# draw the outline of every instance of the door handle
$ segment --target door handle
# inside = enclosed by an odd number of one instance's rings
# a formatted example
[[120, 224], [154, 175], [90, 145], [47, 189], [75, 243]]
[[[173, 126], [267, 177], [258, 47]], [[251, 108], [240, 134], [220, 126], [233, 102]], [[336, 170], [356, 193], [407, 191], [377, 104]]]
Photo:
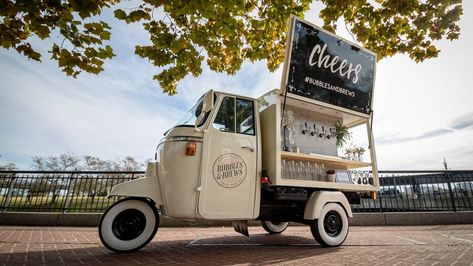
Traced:
[[254, 152], [254, 148], [247, 146], [243, 146], [240, 148], [244, 149], [248, 149], [252, 152]]

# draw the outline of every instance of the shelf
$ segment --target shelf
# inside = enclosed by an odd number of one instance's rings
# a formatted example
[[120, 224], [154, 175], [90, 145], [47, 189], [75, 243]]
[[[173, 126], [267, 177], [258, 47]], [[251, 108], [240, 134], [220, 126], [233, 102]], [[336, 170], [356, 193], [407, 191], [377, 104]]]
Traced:
[[311, 111], [320, 113], [341, 119], [342, 119], [344, 125], [349, 128], [365, 123], [367, 123], [370, 117], [368, 114], [361, 113], [348, 109], [322, 102], [300, 96], [289, 92], [286, 100], [286, 104], [292, 106], [305, 109]]
[[320, 163], [328, 164], [342, 167], [348, 169], [358, 168], [371, 166], [371, 163], [359, 161], [348, 160], [337, 157], [317, 154], [309, 154], [281, 151], [281, 157], [284, 158], [298, 160], [312, 161]]
[[294, 179], [278, 179], [274, 185], [280, 186], [303, 187], [307, 187], [327, 189], [333, 189], [343, 191], [348, 191], [352, 192], [354, 191], [358, 192], [365, 191], [379, 191], [379, 187], [371, 185], [365, 185], [346, 183], [329, 182], [319, 181], [300, 180]]

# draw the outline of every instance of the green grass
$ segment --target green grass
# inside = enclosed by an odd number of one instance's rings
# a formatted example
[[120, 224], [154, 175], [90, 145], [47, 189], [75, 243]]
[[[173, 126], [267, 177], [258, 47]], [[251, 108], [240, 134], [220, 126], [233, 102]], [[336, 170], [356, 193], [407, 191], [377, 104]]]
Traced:
[[[7, 206], [6, 211], [16, 211], [39, 212], [62, 212], [65, 206], [67, 206], [67, 212], [101, 212], [115, 202], [114, 198], [109, 199], [102, 196], [91, 197], [85, 196], [70, 196], [67, 198], [68, 204], [66, 205], [66, 197], [64, 196], [58, 196], [53, 203], [51, 196], [33, 196], [29, 202], [26, 196], [16, 196], [10, 198]], [[0, 203], [3, 205], [4, 197], [0, 195]]]

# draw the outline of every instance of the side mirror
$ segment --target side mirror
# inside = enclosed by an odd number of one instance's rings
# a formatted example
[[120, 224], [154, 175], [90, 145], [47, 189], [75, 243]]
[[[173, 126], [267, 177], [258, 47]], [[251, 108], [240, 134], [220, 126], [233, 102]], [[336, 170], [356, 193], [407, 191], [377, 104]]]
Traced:
[[214, 94], [213, 90], [209, 90], [204, 96], [202, 103], [202, 108], [197, 108], [202, 110], [199, 111], [201, 112], [195, 114], [197, 117], [195, 123], [195, 127], [197, 127], [201, 125], [205, 120], [207, 116], [207, 115], [212, 109], [214, 101], [213, 96], [214, 98]]

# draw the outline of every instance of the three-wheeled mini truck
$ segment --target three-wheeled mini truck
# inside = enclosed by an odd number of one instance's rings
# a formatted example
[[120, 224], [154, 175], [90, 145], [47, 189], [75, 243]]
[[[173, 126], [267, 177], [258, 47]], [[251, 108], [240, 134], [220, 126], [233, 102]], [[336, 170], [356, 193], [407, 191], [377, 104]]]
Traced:
[[[136, 251], [146, 245], [154, 236], [159, 228], [159, 215], [186, 220], [206, 219], [232, 221], [236, 231], [248, 235], [247, 220], [259, 220], [265, 230], [271, 234], [284, 232], [290, 221], [309, 225], [314, 238], [323, 246], [337, 246], [342, 244], [347, 237], [349, 225], [348, 218], [352, 216], [350, 204], [359, 201], [360, 194], [378, 191], [379, 187], [372, 130], [372, 97], [376, 56], [372, 53], [296, 17], [291, 17], [287, 51], [281, 89], [271, 91], [257, 99], [210, 90], [201, 97], [195, 105], [176, 126], [167, 131], [157, 147], [155, 161], [148, 163], [145, 177], [123, 183], [113, 187], [109, 196], [123, 197], [103, 214], [99, 227], [99, 235], [104, 245], [111, 250], [118, 252]], [[355, 156], [343, 157], [338, 155], [337, 142], [345, 137], [342, 131], [366, 123], [369, 160], [364, 162]], [[352, 169], [372, 170], [364, 172]]]

